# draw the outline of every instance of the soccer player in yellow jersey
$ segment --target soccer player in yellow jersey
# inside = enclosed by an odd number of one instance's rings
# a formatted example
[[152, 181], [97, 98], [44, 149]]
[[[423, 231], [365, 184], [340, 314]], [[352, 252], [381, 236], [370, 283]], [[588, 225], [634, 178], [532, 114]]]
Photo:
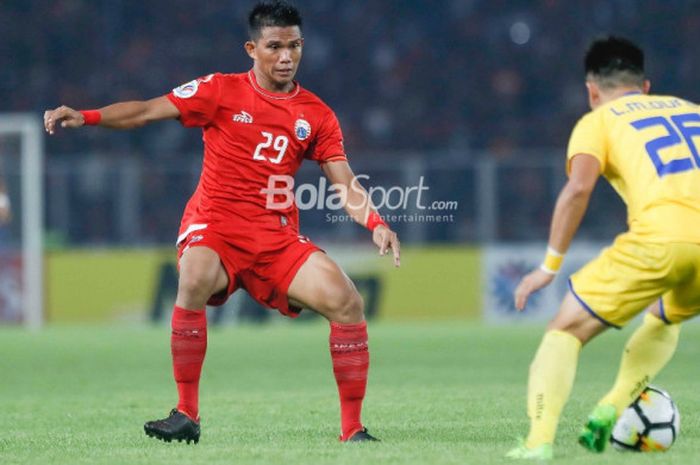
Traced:
[[629, 230], [616, 238], [614, 244], [570, 277], [569, 288], [558, 313], [549, 324], [530, 368], [528, 390], [529, 436], [506, 456], [517, 459], [550, 459], [560, 413], [571, 392], [581, 346], [609, 327], [619, 328], [649, 307], [642, 324], [627, 341], [615, 384], [594, 409], [579, 437], [579, 442], [588, 449], [600, 452], [604, 450], [617, 417], [669, 360], [676, 348], [680, 323], [700, 312], [700, 107], [681, 98], [648, 94], [650, 85], [644, 74], [644, 58], [642, 50], [628, 40], [609, 37], [593, 42], [585, 57], [586, 84], [591, 111], [581, 118], [572, 132], [567, 153], [567, 171], [569, 178], [557, 200], [552, 220], [547, 253], [543, 264], [522, 279], [515, 291], [515, 305], [520, 311], [524, 308], [530, 294], [552, 282], [584, 214], [598, 177], [603, 175], [627, 204]]

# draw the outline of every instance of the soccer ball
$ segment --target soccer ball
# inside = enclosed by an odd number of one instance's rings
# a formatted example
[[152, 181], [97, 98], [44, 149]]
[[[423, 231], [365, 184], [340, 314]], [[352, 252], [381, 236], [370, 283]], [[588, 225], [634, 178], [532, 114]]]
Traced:
[[611, 442], [616, 449], [643, 452], [656, 452], [668, 450], [674, 442], [680, 431], [680, 414], [675, 404], [667, 392], [657, 387], [648, 386], [632, 404], [622, 413], [613, 430], [611, 438]]

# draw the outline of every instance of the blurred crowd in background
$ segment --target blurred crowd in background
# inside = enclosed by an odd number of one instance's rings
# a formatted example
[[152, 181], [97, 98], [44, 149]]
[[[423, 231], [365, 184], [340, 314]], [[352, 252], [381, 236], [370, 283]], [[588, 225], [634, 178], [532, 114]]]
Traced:
[[[364, 161], [417, 159], [429, 164], [435, 160], [467, 166], [486, 157], [505, 163], [540, 157], [562, 157], [572, 125], [588, 109], [583, 79], [582, 56], [591, 38], [611, 32], [635, 40], [647, 51], [647, 69], [654, 90], [700, 101], [700, 55], [694, 47], [700, 39], [700, 5], [695, 1], [667, 0], [443, 0], [298, 0], [304, 19], [305, 49], [298, 80], [322, 98], [338, 113], [352, 164], [362, 166]], [[252, 65], [242, 46], [247, 37], [246, 16], [254, 1], [210, 0], [197, 2], [189, 0], [9, 0], [0, 9], [0, 97], [3, 112], [37, 112], [60, 104], [93, 109], [115, 101], [155, 97], [195, 77], [214, 72], [243, 72]], [[93, 195], [72, 194], [82, 212], [94, 211], [94, 216], [82, 214], [64, 235], [72, 242], [120, 241], [110, 224], [112, 191], [96, 182], [95, 174], [124, 159], [139, 159], [144, 189], [141, 215], [155, 224], [148, 236], [157, 242], [171, 240], [182, 208], [196, 177], [179, 186], [157, 174], [169, 166], [198, 166], [201, 155], [201, 132], [168, 122], [126, 133], [92, 128], [58, 135], [47, 140], [47, 154], [51, 159], [79, 166], [86, 179], [67, 179], [67, 186], [87, 185]], [[516, 203], [529, 195], [537, 199], [539, 186], [550, 184], [551, 174], [534, 169], [523, 173], [518, 182], [502, 182], [503, 198], [504, 222], [495, 229], [506, 233], [494, 239], [526, 239], [546, 234], [547, 220], [542, 213], [550, 208], [557, 188], [549, 189], [534, 208], [533, 229], [512, 219], [528, 213]], [[457, 224], [454, 231], [422, 240], [478, 241], [471, 222]], [[453, 182], [455, 197], [470, 195], [474, 186]]]

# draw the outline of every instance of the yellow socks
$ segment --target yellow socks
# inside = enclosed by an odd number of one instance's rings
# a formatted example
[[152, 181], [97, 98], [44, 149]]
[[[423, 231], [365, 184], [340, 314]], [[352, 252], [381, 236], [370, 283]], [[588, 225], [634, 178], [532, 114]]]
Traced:
[[647, 313], [641, 326], [632, 334], [625, 347], [616, 381], [612, 389], [599, 401], [599, 405], [604, 404], [611, 404], [617, 409], [618, 415], [639, 395], [644, 388], [669, 361], [676, 349], [681, 325], [675, 324], [666, 324], [652, 313]]
[[[580, 341], [574, 336], [564, 331], [554, 330], [546, 332], [530, 367], [528, 390], [528, 413], [531, 422], [530, 431], [525, 444], [529, 448], [534, 448], [553, 443], [560, 415], [572, 389], [581, 347]], [[649, 382], [670, 360], [676, 348], [681, 327], [676, 324], [668, 325], [652, 314], [647, 314], [641, 327], [636, 330], [626, 344], [616, 382], [611, 390], [598, 404], [612, 404], [619, 414], [634, 400]]]
[[528, 415], [531, 421], [530, 432], [526, 441], [526, 447], [531, 448], [553, 443], [560, 414], [570, 394], [574, 381], [581, 344], [580, 340], [566, 331], [553, 330], [545, 333], [541, 343], [530, 368], [528, 388]]

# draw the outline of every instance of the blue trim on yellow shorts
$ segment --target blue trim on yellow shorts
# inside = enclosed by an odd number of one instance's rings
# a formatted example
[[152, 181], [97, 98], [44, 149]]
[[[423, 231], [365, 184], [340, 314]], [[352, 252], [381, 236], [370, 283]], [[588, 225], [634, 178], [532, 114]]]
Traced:
[[667, 318], [663, 301], [662, 297], [659, 298], [660, 310], [660, 316], [662, 320], [663, 321], [667, 324], [672, 324], [672, 322]]
[[617, 329], [621, 329], [621, 326], [616, 325], [606, 320], [597, 314], [576, 292], [573, 287], [573, 284], [570, 278], [568, 281], [568, 287], [572, 294], [588, 313], [592, 315], [592, 316], [606, 325]]

